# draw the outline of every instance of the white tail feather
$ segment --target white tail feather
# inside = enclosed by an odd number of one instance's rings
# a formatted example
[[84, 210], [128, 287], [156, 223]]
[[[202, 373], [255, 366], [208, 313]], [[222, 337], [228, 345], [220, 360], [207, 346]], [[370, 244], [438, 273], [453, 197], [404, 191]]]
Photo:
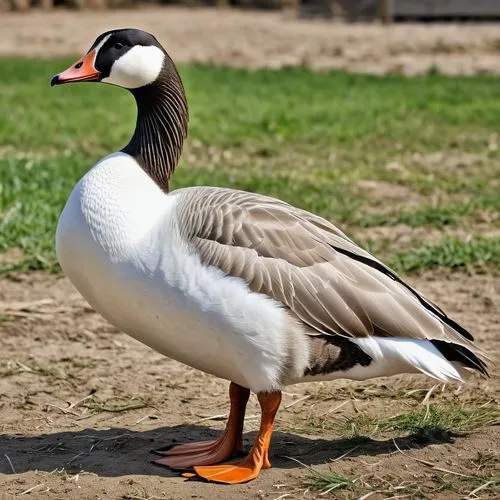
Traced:
[[[383, 364], [387, 365], [387, 372], [393, 372], [400, 371], [421, 372], [432, 378], [436, 379], [443, 382], [455, 381], [464, 382], [457, 368], [443, 356], [440, 352], [430, 341], [426, 340], [402, 338], [395, 338], [375, 337], [369, 337], [352, 339], [365, 353], [372, 357], [374, 364]], [[397, 366], [391, 366], [392, 363]]]

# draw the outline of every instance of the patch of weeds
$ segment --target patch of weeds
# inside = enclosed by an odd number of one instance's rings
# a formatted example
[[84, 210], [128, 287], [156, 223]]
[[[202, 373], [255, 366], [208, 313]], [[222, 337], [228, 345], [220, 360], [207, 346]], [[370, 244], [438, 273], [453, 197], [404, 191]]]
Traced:
[[500, 490], [500, 477], [492, 475], [469, 475], [451, 472], [437, 471], [420, 478], [418, 482], [404, 480], [398, 476], [383, 474], [371, 474], [355, 478], [334, 472], [330, 468], [326, 473], [315, 468], [305, 466], [307, 471], [302, 480], [303, 484], [309, 488], [321, 492], [321, 495], [329, 495], [334, 498], [353, 498], [368, 497], [372, 495], [379, 495], [374, 498], [431, 498], [440, 493], [453, 493], [470, 498], [476, 498], [485, 494], [497, 494]]
[[353, 416], [347, 416], [343, 415], [335, 417], [329, 416], [324, 417], [310, 416], [300, 421], [299, 425], [306, 433], [321, 433], [327, 430], [332, 431], [349, 439], [351, 447], [360, 442], [352, 443], [352, 439], [365, 439], [365, 436], [372, 437], [392, 435], [400, 437], [407, 436], [419, 443], [423, 443], [448, 441], [453, 436], [464, 435], [488, 426], [498, 425], [500, 421], [500, 412], [492, 408], [479, 408], [470, 410], [459, 407], [451, 407], [447, 408], [431, 405], [423, 410], [417, 410], [387, 418], [382, 417], [365, 412], [358, 413]]
[[484, 494], [500, 492], [500, 476], [488, 475], [456, 475], [441, 472], [433, 474], [432, 478], [435, 484], [433, 489], [428, 494], [443, 491], [447, 491], [456, 493], [460, 495], [465, 495], [469, 498], [477, 498]]
[[309, 401], [320, 401], [325, 402], [336, 398], [336, 396], [332, 390], [326, 386], [318, 383], [318, 387], [314, 386], [315, 387], [305, 390], [305, 395], [309, 396]]
[[343, 397], [347, 399], [364, 400], [376, 398], [379, 399], [381, 398], [392, 399], [404, 397], [412, 397], [420, 402], [423, 394], [428, 393], [428, 389], [409, 389], [409, 387], [404, 381], [403, 383], [394, 381], [391, 385], [371, 383], [363, 383], [362, 385], [342, 388], [336, 392], [336, 398]]
[[307, 434], [321, 434], [327, 431], [332, 431], [345, 437], [345, 448], [349, 449], [366, 443], [366, 436], [372, 436], [378, 433], [378, 422], [377, 418], [367, 413], [360, 413], [352, 417], [327, 415], [323, 416], [318, 416], [310, 415], [304, 418], [296, 414], [297, 422], [291, 430], [301, 431]]
[[333, 420], [333, 423], [344, 436], [350, 437], [375, 436], [378, 432], [381, 421], [374, 416], [368, 413], [361, 413], [351, 418], [347, 417], [338, 417]]
[[475, 467], [479, 470], [485, 468], [494, 467], [500, 465], [500, 455], [490, 452], [486, 452], [478, 451], [476, 458], [472, 460]]
[[61, 268], [59, 264], [55, 259], [54, 251], [51, 248], [47, 253], [51, 258], [46, 258], [40, 254], [34, 254], [19, 261], [4, 266], [0, 266], [0, 276], [16, 272], [22, 273], [30, 271], [36, 271], [43, 270], [52, 273], [61, 273]]
[[468, 241], [461, 240], [457, 238], [445, 238], [436, 244], [428, 244], [414, 248], [404, 253], [397, 254], [390, 259], [389, 263], [397, 272], [408, 273], [416, 272], [439, 267], [445, 267], [453, 269], [469, 269], [473, 267], [478, 269], [488, 267], [500, 270], [500, 238], [474, 238]]
[[357, 226], [365, 228], [384, 226], [394, 226], [400, 224], [404, 224], [411, 227], [419, 227], [429, 225], [439, 228], [447, 226], [455, 226], [460, 222], [462, 217], [469, 214], [473, 209], [472, 205], [468, 204], [457, 204], [455, 205], [433, 207], [433, 206], [419, 208], [413, 211], [399, 211], [386, 214], [382, 213], [368, 213], [359, 215], [353, 222]]
[[326, 472], [322, 472], [317, 469], [311, 467], [307, 467], [308, 471], [303, 480], [304, 484], [310, 488], [319, 491], [324, 495], [343, 489], [353, 490], [355, 485], [356, 479], [343, 474], [334, 472], [330, 470]]
[[21, 373], [26, 373], [46, 377], [50, 379], [65, 381], [75, 386], [78, 381], [77, 377], [70, 373], [66, 373], [55, 368], [36, 365], [30, 365], [22, 363], [18, 361], [9, 362], [9, 368], [4, 372], [0, 372], [0, 376], [9, 376]]
[[98, 412], [121, 413], [144, 408], [151, 406], [148, 401], [147, 401], [142, 398], [132, 397], [128, 398], [122, 397], [118, 397], [110, 398], [104, 401], [94, 396], [83, 404], [81, 405], [85, 408]]
[[492, 408], [481, 408], [469, 410], [460, 407], [442, 408], [431, 404], [426, 411], [414, 411], [388, 418], [378, 424], [381, 432], [391, 432], [411, 434], [427, 442], [434, 440], [439, 440], [450, 436], [467, 434], [488, 426], [497, 425], [500, 423], [500, 412]]

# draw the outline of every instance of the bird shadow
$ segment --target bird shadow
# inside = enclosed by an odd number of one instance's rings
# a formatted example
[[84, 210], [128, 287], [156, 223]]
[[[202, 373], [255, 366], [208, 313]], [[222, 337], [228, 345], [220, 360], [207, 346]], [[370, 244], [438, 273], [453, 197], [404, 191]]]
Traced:
[[[0, 474], [9, 474], [33, 471], [45, 471], [50, 472], [57, 470], [73, 473], [84, 471], [94, 473], [100, 476], [114, 477], [133, 474], [138, 475], [174, 476], [178, 474], [150, 462], [158, 457], [150, 452], [155, 449], [159, 449], [173, 443], [203, 440], [216, 438], [220, 432], [195, 425], [183, 425], [144, 431], [132, 431], [128, 429], [118, 428], [104, 430], [88, 429], [72, 432], [60, 432], [35, 436], [0, 435]], [[419, 449], [428, 445], [452, 442], [452, 437], [446, 434], [432, 433], [427, 435], [424, 429], [417, 433], [392, 439], [378, 440], [362, 436], [344, 439], [329, 440], [296, 435], [286, 432], [274, 432], [270, 456], [273, 467], [287, 469], [326, 463], [345, 454], [350, 457], [363, 456], [374, 456], [390, 453], [398, 450]], [[249, 449], [255, 438], [255, 431], [244, 435], [244, 446]]]

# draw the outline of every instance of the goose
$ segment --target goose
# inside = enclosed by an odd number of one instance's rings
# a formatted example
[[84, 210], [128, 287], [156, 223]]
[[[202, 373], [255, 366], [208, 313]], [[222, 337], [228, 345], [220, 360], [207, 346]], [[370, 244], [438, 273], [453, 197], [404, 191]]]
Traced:
[[[340, 378], [358, 380], [404, 373], [422, 373], [441, 382], [462, 381], [465, 374], [474, 370], [487, 377], [487, 356], [474, 345], [472, 335], [375, 257], [358, 246], [331, 222], [280, 200], [255, 193], [217, 187], [192, 187], [170, 191], [169, 184], [187, 135], [188, 109], [183, 85], [172, 59], [154, 36], [141, 30], [128, 28], [111, 30], [99, 35], [87, 53], [72, 66], [52, 78], [51, 86], [76, 82], [102, 82], [130, 90], [138, 106], [135, 130], [126, 147], [99, 160], [75, 185], [60, 216], [56, 232], [56, 251], [62, 270], [88, 303], [115, 327], [162, 354], [190, 366], [229, 381], [230, 412], [223, 435], [212, 441], [179, 444], [161, 452], [156, 463], [183, 472], [185, 477], [230, 484], [250, 481], [271, 465], [268, 456], [274, 420], [281, 402], [281, 390], [288, 385], [309, 381], [327, 381]], [[241, 450], [245, 410], [250, 392], [256, 393], [261, 411], [261, 425], [252, 448], [244, 457], [233, 458]]]

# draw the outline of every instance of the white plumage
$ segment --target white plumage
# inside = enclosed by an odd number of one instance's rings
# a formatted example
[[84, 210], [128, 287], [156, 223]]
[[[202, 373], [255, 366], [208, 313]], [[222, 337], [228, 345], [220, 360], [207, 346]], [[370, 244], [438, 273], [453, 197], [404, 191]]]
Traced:
[[[187, 245], [181, 239], [175, 218], [176, 192], [166, 196], [132, 158], [122, 153], [115, 153], [102, 160], [82, 178], [73, 191], [61, 215], [56, 234], [56, 247], [59, 260], [67, 276], [93, 307], [118, 328], [164, 354], [196, 368], [237, 383], [257, 392], [278, 389], [285, 352], [287, 318], [281, 305], [266, 296], [251, 292], [241, 279], [229, 277], [217, 268], [204, 266], [197, 255], [188, 251]], [[307, 358], [307, 345], [304, 345], [304, 362]]]

